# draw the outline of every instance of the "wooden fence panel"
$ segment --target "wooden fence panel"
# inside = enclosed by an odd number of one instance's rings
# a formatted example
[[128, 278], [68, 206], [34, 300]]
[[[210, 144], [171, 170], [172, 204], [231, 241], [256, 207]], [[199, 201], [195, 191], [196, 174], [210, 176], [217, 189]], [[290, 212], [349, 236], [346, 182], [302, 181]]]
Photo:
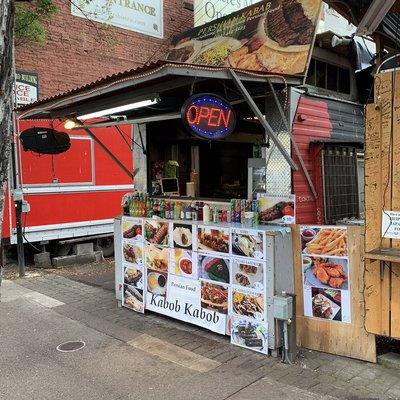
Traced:
[[382, 213], [389, 210], [394, 211], [400, 211], [400, 72], [389, 71], [379, 74], [375, 79], [375, 95], [374, 104], [368, 105], [366, 111], [365, 193], [366, 216], [365, 237], [366, 262], [365, 279], [366, 327], [368, 331], [376, 334], [400, 338], [400, 280], [400, 240], [382, 238]]
[[363, 227], [348, 226], [351, 305], [351, 323], [345, 323], [304, 316], [303, 295], [302, 266], [301, 254], [300, 227], [296, 225], [293, 229], [293, 242], [295, 277], [296, 309], [296, 329], [298, 346], [329, 353], [341, 355], [372, 362], [376, 362], [376, 355], [375, 336], [366, 332], [364, 325], [365, 308], [364, 301], [364, 284], [363, 243], [364, 239], [362, 235]]

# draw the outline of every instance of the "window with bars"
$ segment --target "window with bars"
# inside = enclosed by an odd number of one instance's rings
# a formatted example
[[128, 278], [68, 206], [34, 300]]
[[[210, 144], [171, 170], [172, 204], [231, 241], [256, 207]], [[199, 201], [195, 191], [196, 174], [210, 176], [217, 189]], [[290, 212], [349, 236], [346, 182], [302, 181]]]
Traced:
[[326, 145], [322, 153], [322, 168], [323, 176], [324, 198], [325, 220], [326, 224], [332, 224], [344, 218], [359, 218], [360, 210], [358, 185], [357, 156], [357, 152], [354, 147], [344, 146], [334, 146]]

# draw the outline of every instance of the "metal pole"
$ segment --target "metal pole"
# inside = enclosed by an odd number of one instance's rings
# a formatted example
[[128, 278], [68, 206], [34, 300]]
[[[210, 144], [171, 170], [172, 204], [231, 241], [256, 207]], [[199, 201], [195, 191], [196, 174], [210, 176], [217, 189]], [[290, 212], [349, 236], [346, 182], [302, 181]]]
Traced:
[[[25, 276], [25, 265], [24, 250], [23, 237], [22, 214], [22, 200], [15, 200], [14, 203], [16, 220], [17, 240], [17, 253], [19, 273], [19, 277]], [[18, 186], [17, 175], [17, 164], [16, 153], [15, 149], [14, 136], [11, 145], [11, 161], [12, 183], [15, 195], [15, 190]]]
[[232, 70], [230, 70], [233, 80], [236, 85], [250, 107], [267, 133], [293, 170], [299, 170], [296, 164], [286, 150], [271, 127], [258, 107], [236, 73]]
[[125, 166], [117, 157], [113, 154], [89, 128], [85, 127], [86, 128], [81, 128], [86, 131], [89, 136], [104, 150], [120, 168], [133, 180], [134, 176], [131, 171], [127, 168]]
[[17, 241], [17, 251], [18, 259], [19, 277], [24, 277], [25, 275], [25, 263], [24, 252], [23, 235], [22, 218], [22, 200], [17, 200], [16, 202], [15, 200], [16, 215], [16, 219]]

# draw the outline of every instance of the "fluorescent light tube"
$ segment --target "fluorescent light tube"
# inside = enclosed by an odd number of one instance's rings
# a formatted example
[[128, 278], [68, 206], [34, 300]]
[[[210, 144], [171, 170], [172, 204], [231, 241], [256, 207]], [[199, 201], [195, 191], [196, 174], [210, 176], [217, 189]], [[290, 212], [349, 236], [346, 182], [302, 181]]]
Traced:
[[89, 119], [115, 114], [121, 112], [144, 107], [152, 105], [158, 103], [158, 99], [153, 99], [151, 100], [145, 100], [120, 106], [99, 111], [83, 115], [77, 117], [77, 119], [84, 120]]

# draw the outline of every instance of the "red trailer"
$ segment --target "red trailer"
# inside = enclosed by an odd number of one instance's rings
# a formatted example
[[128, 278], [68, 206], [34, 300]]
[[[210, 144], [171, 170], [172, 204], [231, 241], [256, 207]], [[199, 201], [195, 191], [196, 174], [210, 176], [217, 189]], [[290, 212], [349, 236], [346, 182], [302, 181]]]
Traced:
[[[68, 131], [72, 145], [67, 152], [56, 155], [40, 155], [30, 152], [24, 151], [18, 139], [14, 139], [14, 161], [10, 169], [10, 184], [7, 188], [2, 236], [12, 244], [16, 244], [16, 222], [14, 202], [15, 189], [23, 194], [23, 198], [27, 203], [26, 208], [30, 211], [22, 213], [22, 223], [25, 239], [30, 242], [45, 243], [51, 240], [58, 240], [89, 236], [98, 239], [113, 234], [113, 218], [121, 213], [121, 196], [133, 189], [132, 179], [111, 157], [108, 152], [83, 130]], [[112, 127], [97, 128], [92, 131], [96, 136], [119, 160], [129, 171], [133, 171], [132, 142], [132, 125], [120, 125], [118, 131]], [[21, 132], [30, 127], [48, 127], [64, 131], [62, 121], [40, 120], [28, 120], [19, 122], [18, 131]], [[13, 175], [17, 181], [13, 184]], [[108, 247], [112, 250], [112, 242]]]

